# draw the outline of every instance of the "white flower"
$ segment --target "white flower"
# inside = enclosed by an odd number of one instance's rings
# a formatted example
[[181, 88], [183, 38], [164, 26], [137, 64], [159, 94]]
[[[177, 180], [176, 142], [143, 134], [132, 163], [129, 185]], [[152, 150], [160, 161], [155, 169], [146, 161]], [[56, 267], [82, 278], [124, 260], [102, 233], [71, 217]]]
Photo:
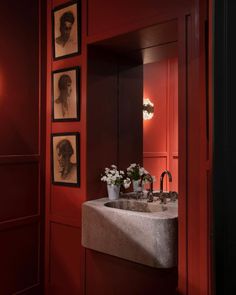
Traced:
[[[111, 165], [111, 167], [109, 168], [106, 167], [104, 173], [101, 178], [101, 181], [107, 182], [107, 184], [120, 185], [124, 184], [125, 174], [126, 173], [122, 170], [118, 170], [116, 165]], [[128, 182], [126, 182], [126, 187], [128, 187]]]
[[137, 180], [141, 179], [141, 176], [145, 182], [145, 178], [149, 173], [145, 168], [140, 166], [140, 164], [132, 163], [127, 169], [127, 175], [133, 180]]
[[124, 179], [124, 180], [123, 184], [125, 189], [129, 188], [129, 187], [131, 183], [130, 179], [128, 178]]
[[142, 176], [145, 172], [144, 173], [145, 169], [142, 167], [140, 167], [139, 171], [139, 175]]

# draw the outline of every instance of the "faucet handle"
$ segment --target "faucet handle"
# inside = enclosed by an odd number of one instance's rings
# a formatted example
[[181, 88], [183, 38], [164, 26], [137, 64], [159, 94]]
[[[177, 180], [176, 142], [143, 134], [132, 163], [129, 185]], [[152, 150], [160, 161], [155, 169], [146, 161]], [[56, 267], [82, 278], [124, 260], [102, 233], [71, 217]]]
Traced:
[[149, 189], [147, 195], [147, 202], [153, 202], [154, 198], [153, 197], [153, 193], [151, 189]]
[[178, 198], [178, 193], [175, 191], [170, 191], [169, 194], [170, 200], [171, 202], [175, 202]]
[[166, 193], [162, 192], [161, 191], [159, 196], [160, 204], [166, 204]]

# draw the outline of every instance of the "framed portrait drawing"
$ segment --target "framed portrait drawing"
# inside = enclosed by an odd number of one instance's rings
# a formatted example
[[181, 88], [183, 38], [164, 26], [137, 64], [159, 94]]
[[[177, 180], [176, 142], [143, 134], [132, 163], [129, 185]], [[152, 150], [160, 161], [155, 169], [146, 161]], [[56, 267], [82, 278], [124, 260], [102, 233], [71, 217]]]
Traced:
[[52, 121], [80, 121], [80, 67], [74, 67], [66, 69], [54, 71], [52, 74]]
[[53, 51], [53, 56], [55, 60], [74, 55], [80, 53], [81, 49], [81, 0], [79, 1], [72, 1], [68, 3], [58, 6], [52, 11], [52, 29]]
[[58, 133], [56, 134], [52, 134], [51, 139], [51, 152], [52, 166], [51, 164], [52, 170], [52, 183], [54, 184], [68, 186], [80, 186], [80, 133]]

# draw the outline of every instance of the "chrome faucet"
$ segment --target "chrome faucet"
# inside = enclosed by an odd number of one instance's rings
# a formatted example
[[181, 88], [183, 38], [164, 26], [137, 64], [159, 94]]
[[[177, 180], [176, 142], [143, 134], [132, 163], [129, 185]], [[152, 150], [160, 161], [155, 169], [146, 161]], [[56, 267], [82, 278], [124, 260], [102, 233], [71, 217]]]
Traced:
[[166, 194], [163, 193], [163, 183], [164, 177], [167, 173], [169, 181], [170, 182], [172, 182], [172, 177], [171, 173], [167, 170], [164, 170], [161, 175], [160, 178], [160, 197], [161, 203], [167, 204], [166, 203]]
[[144, 179], [144, 176], [150, 183], [150, 187], [147, 194], [147, 201], [149, 202], [153, 202], [153, 177], [149, 174], [143, 174], [141, 177], [141, 179], [140, 184], [142, 188], [142, 183]]
[[172, 182], [172, 175], [171, 174], [168, 170], [164, 170], [161, 175], [160, 178], [160, 193], [164, 192], [163, 191], [163, 180], [165, 175], [167, 174], [169, 179], [169, 182]]

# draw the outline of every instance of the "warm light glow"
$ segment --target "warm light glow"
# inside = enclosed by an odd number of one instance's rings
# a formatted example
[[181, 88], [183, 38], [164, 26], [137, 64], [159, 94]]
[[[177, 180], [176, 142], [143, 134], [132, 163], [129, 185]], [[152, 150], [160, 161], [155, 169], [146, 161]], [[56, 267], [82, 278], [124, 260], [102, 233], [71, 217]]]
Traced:
[[154, 105], [150, 100], [149, 98], [145, 98], [143, 102], [143, 119], [146, 120], [150, 120], [154, 115]]

